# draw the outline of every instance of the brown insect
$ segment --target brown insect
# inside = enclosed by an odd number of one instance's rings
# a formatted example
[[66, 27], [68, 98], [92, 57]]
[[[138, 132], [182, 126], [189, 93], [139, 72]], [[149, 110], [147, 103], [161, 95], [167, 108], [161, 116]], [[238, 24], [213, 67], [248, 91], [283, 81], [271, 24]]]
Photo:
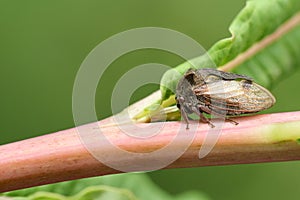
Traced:
[[[189, 121], [188, 114], [196, 113], [200, 117], [200, 121], [207, 123], [212, 127], [214, 127], [210, 120], [203, 115], [203, 113], [212, 114], [212, 115], [221, 117], [238, 115], [242, 114], [253, 113], [269, 108], [274, 105], [276, 101], [273, 95], [268, 90], [254, 82], [253, 79], [247, 76], [233, 73], [225, 72], [209, 68], [202, 69], [189, 69], [184, 76], [179, 82], [176, 89], [176, 96], [177, 106], [180, 110], [184, 120], [187, 124], [187, 130], [189, 127]], [[237, 125], [238, 123], [230, 119], [225, 119]]]

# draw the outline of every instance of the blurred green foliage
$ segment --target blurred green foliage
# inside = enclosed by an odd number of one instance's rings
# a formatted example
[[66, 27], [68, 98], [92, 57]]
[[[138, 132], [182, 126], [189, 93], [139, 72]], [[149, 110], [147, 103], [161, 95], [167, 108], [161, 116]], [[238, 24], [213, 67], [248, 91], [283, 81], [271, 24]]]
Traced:
[[153, 183], [147, 175], [143, 173], [127, 173], [125, 174], [113, 175], [109, 176], [88, 178], [79, 180], [76, 180], [41, 186], [20, 190], [9, 192], [2, 195], [7, 197], [11, 197], [15, 200], [139, 200], [211, 200], [205, 195], [198, 191], [189, 191], [176, 195], [171, 195], [166, 192]]
[[[0, 7], [0, 118], [1, 122], [0, 131], [2, 144], [37, 136], [74, 126], [72, 111], [72, 89], [74, 80], [81, 63], [88, 53], [99, 43], [112, 35], [132, 28], [148, 26], [156, 26], [174, 29], [190, 36], [201, 44], [207, 49], [218, 40], [229, 36], [228, 28], [232, 20], [246, 3], [242, 0], [203, 0], [199, 1], [193, 0], [188, 1], [170, 0], [161, 1], [155, 0], [149, 1], [127, 0], [123, 1], [71, 0], [48, 0], [44, 1], [34, 0], [21, 1], [13, 0], [0, 0]], [[149, 173], [153, 180], [163, 188], [173, 193], [177, 193], [189, 190], [198, 190], [204, 192], [213, 199], [231, 200], [236, 199], [293, 199], [297, 197], [300, 184], [299, 161], [298, 162], [280, 163], [183, 169], [157, 171]], [[110, 97], [114, 85], [121, 76], [130, 69], [140, 64], [154, 62], [175, 66], [183, 61], [177, 56], [157, 50], [141, 50], [122, 56], [111, 65], [100, 82], [96, 97], [96, 106], [100, 120], [111, 115], [110, 106]], [[300, 73], [298, 72], [280, 82], [272, 91], [277, 99], [277, 104], [267, 112], [279, 112], [299, 110], [300, 95], [298, 93]], [[149, 86], [138, 91], [131, 101], [135, 101], [158, 89], [158, 86]]]

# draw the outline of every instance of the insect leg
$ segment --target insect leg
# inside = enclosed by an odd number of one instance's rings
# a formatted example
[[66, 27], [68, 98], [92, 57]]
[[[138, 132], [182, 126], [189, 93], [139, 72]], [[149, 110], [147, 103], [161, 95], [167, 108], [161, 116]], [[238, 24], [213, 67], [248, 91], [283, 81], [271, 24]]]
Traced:
[[197, 114], [200, 118], [200, 121], [204, 123], [206, 123], [212, 128], [214, 128], [215, 127], [208, 118], [205, 117], [202, 112], [197, 109], [199, 108], [193, 107], [192, 106], [192, 111]]
[[239, 123], [231, 119], [227, 118], [225, 118], [225, 121], [227, 121], [235, 125], [238, 125]]
[[215, 116], [225, 118], [225, 121], [227, 121], [235, 125], [238, 125], [239, 123], [233, 120], [228, 118], [229, 117], [225, 117], [225, 115], [217, 112], [216, 111], [212, 112], [213, 111], [206, 107], [200, 107], [200, 109], [201, 109], [205, 112], [209, 113]]
[[214, 128], [215, 126], [209, 119], [204, 116], [202, 112], [200, 112], [200, 121], [205, 122], [203, 123], [208, 123], [211, 128]]
[[189, 129], [189, 120], [187, 114], [183, 108], [181, 108], [181, 113], [183, 117], [183, 118], [185, 121], [187, 125], [186, 124], [186, 129]]
[[180, 110], [181, 114], [187, 125], [186, 124], [186, 129], [189, 129], [189, 119], [187, 114], [186, 111], [185, 111], [183, 106], [182, 106], [184, 102], [184, 98], [182, 97], [180, 97], [177, 99], [180, 105]]

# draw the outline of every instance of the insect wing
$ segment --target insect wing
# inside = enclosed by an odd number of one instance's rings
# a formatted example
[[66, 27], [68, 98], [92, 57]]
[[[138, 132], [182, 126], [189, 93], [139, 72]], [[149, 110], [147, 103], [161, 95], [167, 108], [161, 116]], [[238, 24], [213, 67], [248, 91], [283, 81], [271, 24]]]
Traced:
[[253, 82], [246, 80], [242, 80], [238, 81], [234, 80], [230, 81], [225, 81], [221, 81], [211, 82], [200, 87], [194, 89], [195, 93], [198, 97], [199, 101], [201, 101], [208, 105], [211, 111], [216, 113], [230, 115], [236, 115], [248, 113], [252, 113], [260, 111], [266, 109], [270, 107], [275, 103], [275, 99], [271, 93], [266, 89], [259, 85]]

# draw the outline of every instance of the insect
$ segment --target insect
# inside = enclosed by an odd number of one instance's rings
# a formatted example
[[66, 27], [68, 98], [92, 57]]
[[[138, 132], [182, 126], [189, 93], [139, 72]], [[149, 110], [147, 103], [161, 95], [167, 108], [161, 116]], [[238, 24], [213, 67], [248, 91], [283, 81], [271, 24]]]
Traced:
[[[176, 98], [177, 106], [180, 111], [183, 118], [187, 124], [186, 128], [189, 129], [189, 119], [188, 115], [194, 113], [200, 117], [200, 121], [208, 124], [213, 128], [214, 126], [209, 119], [205, 117], [203, 113], [212, 114], [212, 115], [222, 117], [253, 113], [269, 108], [274, 105], [276, 101], [273, 95], [268, 90], [254, 82], [253, 79], [247, 76], [233, 73], [225, 72], [209, 68], [205, 68], [203, 69], [189, 69], [178, 83], [176, 90]], [[227, 118], [225, 119], [237, 125], [239, 123]]]

